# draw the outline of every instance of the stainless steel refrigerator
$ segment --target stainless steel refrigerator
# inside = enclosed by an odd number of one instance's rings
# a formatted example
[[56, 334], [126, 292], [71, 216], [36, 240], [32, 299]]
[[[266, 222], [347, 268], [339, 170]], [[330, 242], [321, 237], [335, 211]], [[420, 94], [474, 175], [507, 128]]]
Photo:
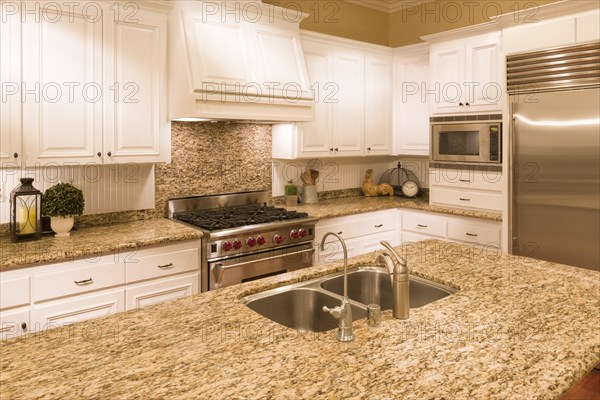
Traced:
[[[555, 49], [540, 68], [540, 53], [527, 57], [520, 56], [527, 68], [515, 69], [509, 56], [509, 89], [516, 79], [522, 84], [524, 72], [531, 71], [538, 77], [537, 90], [516, 90], [512, 86], [511, 101], [511, 192], [510, 223], [513, 242], [512, 253], [600, 271], [600, 65], [597, 61], [585, 63], [590, 54], [584, 54], [578, 58], [573, 56], [574, 52], [565, 52], [562, 63]], [[581, 71], [585, 71], [584, 65], [588, 65], [588, 73], [582, 77]], [[593, 54], [600, 54], [600, 44], [596, 44], [597, 51]], [[557, 76], [552, 83], [552, 74]], [[570, 62], [573, 67], [564, 66]]]

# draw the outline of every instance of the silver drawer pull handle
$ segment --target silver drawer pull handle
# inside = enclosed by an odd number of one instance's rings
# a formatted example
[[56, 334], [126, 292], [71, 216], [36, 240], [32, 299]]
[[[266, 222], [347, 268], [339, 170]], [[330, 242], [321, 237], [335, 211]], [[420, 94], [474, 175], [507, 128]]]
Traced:
[[375, 228], [379, 228], [383, 227], [383, 224], [379, 224], [374, 226]]
[[425, 225], [419, 224], [416, 226], [419, 228], [426, 228], [429, 226]]
[[171, 263], [164, 265], [158, 265], [157, 267], [161, 269], [169, 269], [174, 267], [175, 266]]
[[460, 182], [464, 182], [469, 183], [472, 181], [468, 180], [460, 179]]
[[479, 236], [476, 234], [472, 234], [467, 232], [466, 235], [468, 236], [475, 237]]
[[85, 286], [93, 284], [93, 279], [91, 278], [88, 279], [80, 281], [74, 281], [75, 284], [79, 286]]
[[459, 200], [464, 201], [469, 201], [472, 199], [464, 198], [459, 198]]

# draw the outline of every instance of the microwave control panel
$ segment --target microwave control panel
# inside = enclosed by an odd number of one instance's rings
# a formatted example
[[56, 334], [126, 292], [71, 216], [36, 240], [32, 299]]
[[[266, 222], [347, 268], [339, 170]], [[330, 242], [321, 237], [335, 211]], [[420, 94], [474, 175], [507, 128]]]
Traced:
[[499, 124], [497, 125], [490, 125], [490, 151], [489, 155], [490, 161], [500, 161], [501, 146], [500, 135], [501, 125]]

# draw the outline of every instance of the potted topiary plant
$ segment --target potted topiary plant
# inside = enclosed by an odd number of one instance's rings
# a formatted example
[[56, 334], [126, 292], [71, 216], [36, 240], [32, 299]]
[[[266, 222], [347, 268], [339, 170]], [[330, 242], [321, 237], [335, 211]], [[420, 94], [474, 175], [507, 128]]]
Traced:
[[60, 183], [46, 190], [42, 197], [42, 215], [51, 217], [51, 229], [56, 233], [55, 237], [68, 237], [73, 226], [74, 222], [74, 216], [78, 216], [82, 215], [84, 209], [85, 203], [83, 192], [68, 183]]
[[294, 184], [293, 180], [290, 180], [285, 186], [285, 192], [286, 206], [290, 207], [294, 207], [297, 206], [298, 196], [298, 186]]

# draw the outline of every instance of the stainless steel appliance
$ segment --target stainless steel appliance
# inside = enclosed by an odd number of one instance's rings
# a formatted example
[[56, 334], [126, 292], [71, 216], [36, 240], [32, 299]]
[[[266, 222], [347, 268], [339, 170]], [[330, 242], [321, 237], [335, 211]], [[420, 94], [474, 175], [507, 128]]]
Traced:
[[510, 224], [513, 243], [512, 251], [516, 254], [600, 271], [600, 41], [596, 43], [545, 50], [533, 53], [520, 54], [508, 57], [508, 85], [511, 102], [512, 125], [511, 129], [511, 193]]
[[265, 191], [169, 199], [168, 204], [168, 217], [203, 230], [201, 264], [201, 292], [312, 266], [314, 251], [313, 243], [317, 218], [310, 217], [305, 213], [292, 211], [267, 205], [269, 197]]
[[478, 115], [466, 116], [458, 116], [436, 117], [431, 118], [431, 153], [430, 158], [432, 162], [472, 163], [481, 164], [500, 164], [502, 160], [502, 115]]

